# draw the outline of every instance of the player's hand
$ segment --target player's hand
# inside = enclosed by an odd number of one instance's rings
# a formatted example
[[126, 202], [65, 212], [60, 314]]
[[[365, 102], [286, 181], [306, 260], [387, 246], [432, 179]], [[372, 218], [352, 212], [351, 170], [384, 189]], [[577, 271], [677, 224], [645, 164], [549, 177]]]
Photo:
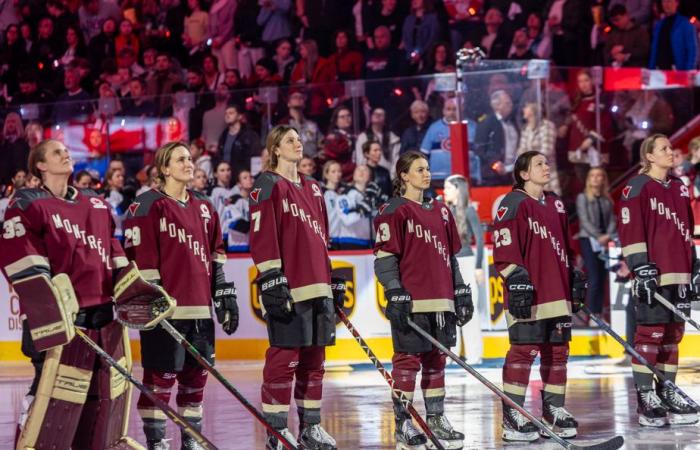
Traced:
[[286, 320], [290, 318], [292, 314], [292, 299], [287, 280], [283, 273], [278, 269], [274, 269], [261, 273], [257, 281], [266, 315], [279, 320]]
[[467, 323], [472, 319], [474, 311], [474, 307], [472, 299], [472, 294], [470, 286], [462, 284], [457, 286], [456, 287], [454, 292], [455, 300], [455, 313], [457, 317], [457, 325], [461, 327]]
[[530, 319], [532, 306], [534, 302], [534, 287], [528, 277], [523, 276], [509, 277], [506, 282], [509, 295], [509, 312], [517, 319]]
[[690, 288], [692, 295], [692, 301], [700, 301], [700, 260], [695, 260], [693, 266], [691, 276], [691, 281]]
[[334, 303], [337, 307], [342, 309], [344, 305], [345, 296], [346, 290], [346, 280], [339, 277], [331, 277], [331, 288], [333, 296]]
[[637, 266], [633, 270], [634, 276], [631, 287], [632, 295], [637, 298], [641, 302], [646, 302], [647, 304], [651, 304], [658, 286], [657, 278], [659, 274], [656, 265], [653, 263], [648, 263]]
[[233, 282], [224, 282], [216, 285], [214, 290], [213, 299], [217, 320], [222, 326], [223, 331], [229, 335], [233, 334], [238, 327], [239, 323], [239, 310], [238, 310], [236, 289]]
[[386, 315], [393, 327], [394, 327], [399, 331], [404, 332], [409, 329], [408, 320], [410, 318], [412, 303], [411, 295], [404, 289], [390, 289], [384, 293], [387, 300]]

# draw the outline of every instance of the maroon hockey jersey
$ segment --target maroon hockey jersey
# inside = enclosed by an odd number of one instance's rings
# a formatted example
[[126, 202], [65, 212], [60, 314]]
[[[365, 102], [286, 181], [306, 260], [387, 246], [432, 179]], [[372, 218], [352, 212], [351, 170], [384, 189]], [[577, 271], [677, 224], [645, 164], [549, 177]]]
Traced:
[[537, 200], [521, 190], [514, 190], [506, 195], [497, 209], [493, 233], [495, 266], [504, 280], [513, 275], [527, 275], [534, 287], [536, 294], [530, 319], [515, 319], [508, 311], [508, 292], [504, 292], [507, 322], [509, 326], [517, 322], [547, 319], [571, 314], [571, 300], [570, 259], [573, 254], [569, 246], [567, 217], [564, 205], [560, 198], [551, 193], [546, 193], [542, 200]]
[[451, 260], [461, 249], [461, 243], [455, 221], [449, 209], [442, 203], [432, 200], [421, 204], [401, 197], [395, 197], [380, 208], [380, 213], [375, 219], [376, 240], [374, 250], [377, 258], [396, 256], [399, 261], [399, 272], [402, 286], [410, 293], [413, 300], [412, 311], [421, 313], [447, 311], [454, 312], [454, 289]]
[[251, 218], [250, 237], [250, 245], [251, 255], [259, 272], [263, 272], [273, 269], [281, 269], [287, 278], [293, 300], [297, 302], [323, 297], [331, 298], [330, 279], [330, 265], [327, 247], [328, 243], [328, 227], [327, 214], [323, 195], [319, 184], [311, 178], [300, 174], [300, 182], [296, 184], [273, 172], [267, 171], [259, 176], [249, 196]]
[[57, 198], [45, 189], [21, 189], [16, 192], [6, 213], [1, 240], [0, 265], [11, 282], [30, 276], [44, 273], [52, 276], [62, 273], [67, 274], [72, 283], [81, 308], [94, 306], [110, 302], [113, 291], [113, 269], [123, 267], [128, 263], [121, 246], [114, 236], [114, 225], [109, 205], [92, 191], [87, 190], [81, 191], [69, 186], [66, 198]]
[[689, 189], [680, 180], [673, 178], [666, 182], [659, 181], [645, 174], [641, 174], [631, 179], [623, 190], [619, 204], [618, 227], [623, 255], [631, 269], [648, 262], [655, 263], [659, 271], [659, 285], [689, 284], [695, 252], [692, 236], [694, 228], [694, 221], [690, 201]]
[[124, 247], [130, 260], [134, 260], [145, 278], [161, 285], [178, 302], [173, 319], [202, 319], [211, 317], [213, 262], [225, 263], [226, 257], [218, 215], [213, 205], [205, 195], [189, 190], [187, 202], [181, 202], [157, 190], [149, 190], [138, 196], [130, 206], [124, 225]]

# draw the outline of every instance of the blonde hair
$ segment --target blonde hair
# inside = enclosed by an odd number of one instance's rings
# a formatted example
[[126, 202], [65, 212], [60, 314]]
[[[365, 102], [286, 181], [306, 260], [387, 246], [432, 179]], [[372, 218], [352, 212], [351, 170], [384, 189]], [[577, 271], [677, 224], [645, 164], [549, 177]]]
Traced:
[[189, 152], [191, 151], [186, 143], [179, 141], [175, 141], [173, 142], [167, 143], [162, 146], [156, 151], [154, 159], [154, 164], [157, 170], [157, 177], [160, 186], [164, 186], [166, 181], [164, 171], [163, 173], [163, 168], [168, 166], [173, 153], [176, 148], [181, 147], [185, 148]]
[[53, 142], [62, 143], [58, 140], [54, 139], [45, 139], [40, 142], [34, 147], [30, 151], [27, 164], [28, 168], [30, 174], [38, 178], [43, 181], [42, 173], [36, 165], [40, 162], [45, 162], [45, 157], [48, 146]]
[[609, 192], [609, 179], [607, 173], [604, 168], [600, 167], [593, 167], [588, 170], [585, 182], [584, 194], [588, 200], [592, 200], [596, 197], [591, 186], [590, 181], [591, 176], [594, 171], [600, 171], [603, 175], [603, 185], [601, 186], [600, 195], [602, 197], [608, 198], [612, 202]]
[[279, 162], [279, 155], [276, 155], [275, 148], [279, 146], [284, 136], [290, 131], [298, 132], [294, 127], [287, 125], [276, 125], [269, 133], [267, 137], [266, 144], [269, 154], [269, 161], [267, 165], [264, 169], [267, 170], [272, 170], [276, 169]]
[[329, 160], [324, 163], [322, 170], [322, 177], [325, 183], [326, 179], [327, 181], [327, 176], [330, 170], [330, 169], [333, 165], [337, 165], [341, 168], [340, 163], [334, 160]]
[[640, 160], [641, 168], [639, 172], [641, 174], [648, 173], [651, 168], [651, 163], [646, 157], [647, 154], [651, 154], [653, 152], [656, 140], [662, 138], [669, 139], [666, 135], [660, 133], [656, 133], [651, 135], [643, 140], [640, 147]]
[[699, 149], [700, 149], [700, 136], [699, 136], [690, 140], [689, 144], [688, 145], [689, 152], [689, 156], [695, 151]]

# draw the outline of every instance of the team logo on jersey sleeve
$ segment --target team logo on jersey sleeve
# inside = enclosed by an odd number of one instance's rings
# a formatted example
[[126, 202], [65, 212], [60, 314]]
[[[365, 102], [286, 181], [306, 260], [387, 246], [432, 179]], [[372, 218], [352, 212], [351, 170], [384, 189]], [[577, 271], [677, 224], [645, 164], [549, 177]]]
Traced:
[[250, 192], [249, 197], [256, 203], [258, 203], [259, 199], [259, 196], [261, 192], [261, 188], [258, 188], [254, 189]]
[[629, 194], [632, 188], [632, 186], [627, 185], [622, 191], [623, 196], [626, 198], [630, 197], [629, 196]]
[[128, 212], [131, 216], [135, 216], [137, 210], [140, 205], [140, 203], [138, 202], [133, 202], [128, 208]]
[[208, 206], [205, 204], [201, 204], [200, 207], [200, 211], [202, 218], [207, 219], [211, 219], [211, 215]]
[[317, 184], [313, 183], [311, 186], [313, 191], [313, 195], [319, 197], [323, 197], [323, 195], [320, 188]]
[[562, 201], [558, 199], [554, 203], [558, 213], [566, 213], [564, 205]]
[[446, 222], [450, 221], [449, 220], [449, 213], [446, 207], [442, 207], [441, 210], [442, 219]]
[[500, 207], [499, 207], [496, 213], [497, 218], [499, 221], [503, 219], [508, 211], [508, 207], [502, 206]]
[[380, 215], [383, 214], [384, 210], [389, 206], [389, 203], [384, 203], [379, 207], [378, 212]]

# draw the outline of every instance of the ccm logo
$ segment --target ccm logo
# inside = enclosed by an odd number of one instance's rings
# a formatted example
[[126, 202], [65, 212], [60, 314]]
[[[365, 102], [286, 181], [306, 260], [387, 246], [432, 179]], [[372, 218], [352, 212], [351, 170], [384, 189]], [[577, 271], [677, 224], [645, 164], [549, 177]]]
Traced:
[[565, 328], [571, 328], [572, 326], [572, 322], [560, 322], [556, 324], [556, 328], [560, 329]]
[[512, 291], [534, 291], [534, 287], [532, 285], [526, 284], [514, 284], [508, 286], [508, 289]]
[[642, 269], [638, 271], [637, 274], [641, 276], [648, 276], [655, 277], [658, 275], [658, 271], [655, 269]]
[[215, 295], [217, 297], [225, 296], [230, 295], [236, 295], [236, 289], [234, 288], [228, 288], [224, 289], [220, 289], [216, 290]]
[[677, 303], [676, 305], [678, 309], [690, 309], [691, 307], [691, 303]]
[[270, 280], [266, 282], [261, 285], [261, 291], [265, 291], [274, 287], [277, 285], [288, 283], [286, 277], [282, 276], [277, 278]]

